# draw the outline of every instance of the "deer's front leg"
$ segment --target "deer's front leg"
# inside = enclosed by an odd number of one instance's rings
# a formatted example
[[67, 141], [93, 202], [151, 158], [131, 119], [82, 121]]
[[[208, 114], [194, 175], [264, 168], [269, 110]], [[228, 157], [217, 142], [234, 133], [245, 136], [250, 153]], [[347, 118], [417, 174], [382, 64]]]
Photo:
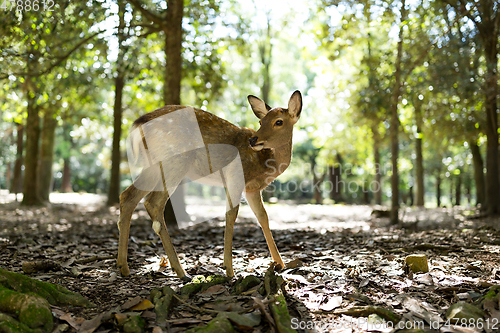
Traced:
[[246, 198], [250, 207], [256, 216], [260, 225], [262, 229], [268, 246], [273, 260], [279, 267], [280, 265], [282, 270], [285, 266], [276, 245], [269, 227], [269, 221], [267, 213], [263, 204], [261, 193], [259, 190], [254, 192], [246, 192]]
[[228, 277], [234, 277], [234, 272], [232, 264], [232, 246], [234, 226], [236, 218], [238, 214], [239, 209], [239, 205], [237, 205], [226, 212], [226, 221], [224, 239], [224, 266], [226, 273]]

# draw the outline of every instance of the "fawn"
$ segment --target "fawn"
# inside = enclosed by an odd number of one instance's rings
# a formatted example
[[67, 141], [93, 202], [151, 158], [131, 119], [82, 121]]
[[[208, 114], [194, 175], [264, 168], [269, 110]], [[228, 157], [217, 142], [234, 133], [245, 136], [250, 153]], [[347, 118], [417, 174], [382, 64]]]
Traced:
[[247, 97], [254, 113], [260, 120], [260, 127], [258, 131], [237, 126], [208, 112], [183, 106], [167, 106], [141, 116], [133, 124], [127, 150], [131, 165], [141, 160], [144, 165], [132, 184], [120, 194], [119, 243], [117, 265], [122, 275], [126, 276], [130, 274], [127, 258], [129, 232], [132, 214], [140, 200], [149, 194], [144, 205], [153, 222], [153, 229], [159, 236], [172, 267], [179, 278], [186, 280], [191, 280], [181, 265], [167, 230], [163, 214], [165, 205], [169, 197], [185, 176], [197, 181], [223, 185], [226, 191], [228, 201], [224, 240], [224, 267], [229, 278], [234, 276], [232, 264], [232, 249], [233, 229], [237, 215], [242, 192], [245, 191], [247, 202], [256, 216], [262, 229], [273, 260], [279, 267], [284, 268], [284, 264], [270, 231], [268, 217], [262, 201], [261, 191], [265, 188], [289, 166], [291, 160], [293, 125], [298, 121], [302, 108], [302, 97], [300, 91], [295, 91], [290, 98], [287, 109], [278, 107], [272, 108], [260, 99], [251, 95]]

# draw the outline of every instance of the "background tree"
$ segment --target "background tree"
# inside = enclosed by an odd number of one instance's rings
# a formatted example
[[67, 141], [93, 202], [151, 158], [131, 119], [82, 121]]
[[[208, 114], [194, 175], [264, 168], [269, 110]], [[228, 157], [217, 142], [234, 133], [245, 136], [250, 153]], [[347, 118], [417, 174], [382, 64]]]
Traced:
[[498, 87], [497, 69], [498, 65], [498, 40], [500, 25], [500, 9], [497, 1], [491, 0], [485, 0], [472, 3], [460, 0], [454, 1], [442, 0], [443, 3], [447, 5], [448, 12], [458, 16], [465, 22], [473, 24], [481, 41], [483, 47], [486, 70], [485, 69], [483, 90], [484, 94], [485, 126], [485, 131], [487, 138], [487, 149], [486, 164], [487, 170], [486, 179], [486, 198], [488, 213], [491, 215], [500, 213], [500, 181], [499, 174], [498, 131], [497, 101]]
[[[2, 56], [2, 62], [7, 64], [3, 78], [13, 75], [19, 78], [23, 84], [23, 95], [27, 102], [26, 146], [25, 173], [23, 188], [23, 204], [30, 205], [36, 205], [42, 202], [38, 189], [39, 184], [37, 171], [39, 158], [40, 120], [39, 109], [43, 101], [51, 98], [42, 90], [43, 82], [42, 77], [64, 63], [74, 52], [97, 36], [97, 32], [89, 33], [90, 28], [95, 22], [92, 18], [103, 14], [102, 3], [97, 1], [77, 4], [68, 1], [54, 4], [54, 11], [49, 14], [45, 11], [6, 11], [4, 24], [0, 28], [3, 36], [11, 36], [1, 40]], [[61, 40], [58, 36], [62, 33], [65, 38]]]

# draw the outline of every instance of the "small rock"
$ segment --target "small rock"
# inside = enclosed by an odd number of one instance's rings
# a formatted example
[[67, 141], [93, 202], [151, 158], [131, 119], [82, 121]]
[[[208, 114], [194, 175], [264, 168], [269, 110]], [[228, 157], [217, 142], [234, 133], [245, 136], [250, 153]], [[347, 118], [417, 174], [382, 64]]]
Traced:
[[108, 278], [108, 282], [113, 282], [117, 280], [117, 274], [114, 272], [113, 271], [110, 275], [109, 280]]
[[424, 254], [413, 254], [415, 255], [410, 255], [406, 257], [405, 262], [406, 267], [407, 267], [414, 273], [425, 273], [429, 272], [429, 268], [427, 258]]
[[484, 312], [477, 307], [469, 303], [463, 302], [459, 302], [450, 306], [446, 313], [446, 318], [453, 322], [457, 322], [464, 319], [469, 323], [471, 319], [476, 321], [478, 320], [482, 320], [484, 316]]

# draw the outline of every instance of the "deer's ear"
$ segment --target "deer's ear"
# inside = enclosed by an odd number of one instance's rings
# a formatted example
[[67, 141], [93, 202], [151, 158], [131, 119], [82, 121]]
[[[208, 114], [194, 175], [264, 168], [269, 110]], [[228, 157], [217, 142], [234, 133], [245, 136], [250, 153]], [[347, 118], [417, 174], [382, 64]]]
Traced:
[[288, 106], [288, 111], [291, 117], [294, 121], [295, 123], [300, 118], [300, 114], [302, 109], [302, 97], [300, 91], [296, 90], [292, 95], [289, 101]]
[[247, 98], [254, 113], [259, 119], [262, 119], [268, 112], [271, 108], [270, 106], [269, 106], [263, 101], [257, 97], [253, 96], [254, 95], [249, 95]]

